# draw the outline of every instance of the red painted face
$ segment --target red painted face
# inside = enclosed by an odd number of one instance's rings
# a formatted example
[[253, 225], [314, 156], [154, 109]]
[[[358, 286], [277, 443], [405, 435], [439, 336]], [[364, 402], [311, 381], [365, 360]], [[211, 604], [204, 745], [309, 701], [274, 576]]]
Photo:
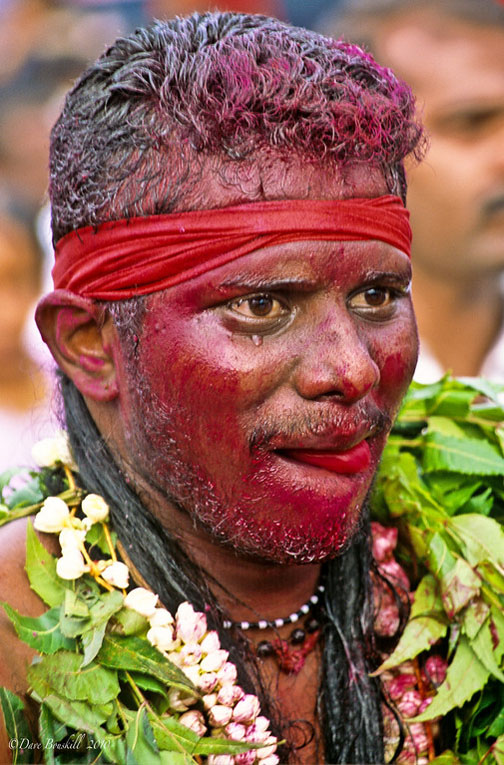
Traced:
[[[344, 547], [358, 526], [362, 508], [395, 413], [411, 379], [417, 355], [416, 329], [409, 295], [410, 263], [404, 254], [383, 242], [295, 242], [258, 251], [148, 299], [136, 370], [123, 381], [122, 412], [128, 427], [129, 456], [138, 471], [200, 523], [212, 537], [253, 556], [279, 563], [320, 561], [334, 555]], [[325, 185], [323, 194], [299, 172], [289, 181], [288, 197], [340, 197], [342, 184]], [[375, 196], [387, 192], [384, 182], [356, 170], [344, 196]]]

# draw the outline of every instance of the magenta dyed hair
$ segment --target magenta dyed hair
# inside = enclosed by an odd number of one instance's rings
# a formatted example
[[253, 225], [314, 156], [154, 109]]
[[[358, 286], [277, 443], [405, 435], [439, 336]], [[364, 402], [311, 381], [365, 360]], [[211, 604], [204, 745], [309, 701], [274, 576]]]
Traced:
[[52, 132], [50, 167], [54, 239], [72, 229], [114, 218], [208, 207], [213, 205], [205, 193], [205, 173], [218, 172], [229, 178], [269, 156], [345, 165], [353, 161], [364, 161], [383, 168], [391, 192], [405, 194], [403, 159], [409, 153], [422, 153], [421, 129], [415, 117], [413, 97], [408, 87], [356, 46], [332, 40], [266, 17], [227, 13], [210, 13], [156, 23], [118, 40], [84, 73], [68, 96], [62, 113]]

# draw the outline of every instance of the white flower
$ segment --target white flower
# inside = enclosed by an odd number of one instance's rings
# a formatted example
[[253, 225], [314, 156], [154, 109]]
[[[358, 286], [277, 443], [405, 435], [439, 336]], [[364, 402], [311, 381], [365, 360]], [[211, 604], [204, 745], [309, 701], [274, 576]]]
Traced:
[[216, 704], [210, 708], [208, 714], [208, 718], [211, 725], [215, 727], [222, 727], [228, 724], [231, 720], [233, 712], [232, 708], [222, 705]]
[[147, 633], [147, 640], [162, 652], [172, 651], [176, 644], [173, 637], [173, 631], [172, 627], [168, 626], [166, 627], [151, 627]]
[[217, 702], [217, 694], [215, 693], [210, 693], [202, 696], [202, 701], [205, 709], [208, 710], [212, 708]]
[[244, 692], [239, 686], [230, 684], [226, 684], [219, 690], [218, 695], [218, 702], [225, 705], [232, 706], [238, 701], [244, 697]]
[[139, 587], [130, 591], [125, 597], [124, 604], [149, 619], [154, 613], [157, 601], [158, 601], [158, 596], [145, 588]]
[[129, 584], [129, 571], [127, 566], [123, 563], [119, 561], [114, 561], [103, 570], [102, 575], [103, 579], [113, 586], [123, 589], [127, 588]]
[[193, 684], [193, 685], [198, 686], [200, 676], [199, 672], [199, 668], [197, 665], [187, 666], [182, 665], [181, 668], [184, 673]]
[[199, 642], [203, 637], [207, 630], [207, 624], [205, 615], [200, 612], [195, 612], [191, 604], [185, 601], [178, 607], [176, 615], [177, 635], [182, 641], [186, 643]]
[[169, 611], [164, 608], [156, 608], [153, 615], [151, 616], [149, 620], [151, 627], [165, 627], [170, 625], [174, 623], [174, 619], [172, 615]]
[[261, 765], [278, 765], [279, 761], [280, 761], [278, 755], [274, 754], [272, 754], [267, 757], [261, 761]]
[[203, 672], [216, 672], [224, 666], [228, 657], [228, 651], [220, 649], [208, 654], [203, 658], [200, 665]]
[[197, 710], [193, 710], [183, 713], [178, 721], [180, 723], [193, 731], [199, 736], [204, 736], [207, 730], [204, 718], [201, 712]]
[[201, 643], [201, 649], [204, 654], [208, 654], [220, 649], [220, 642], [218, 634], [214, 629], [206, 634]]
[[260, 712], [260, 704], [258, 699], [255, 695], [247, 694], [235, 705], [233, 712], [233, 720], [237, 722], [246, 723], [253, 722]]
[[246, 734], [246, 728], [242, 724], [231, 722], [226, 726], [225, 731], [226, 735], [231, 739], [236, 741], [240, 741], [244, 739]]
[[235, 756], [235, 765], [253, 765], [256, 760], [256, 750], [248, 750], [250, 751], [240, 753]]
[[79, 549], [85, 540], [86, 531], [81, 529], [76, 529], [72, 527], [64, 527], [59, 534], [59, 543], [63, 554], [68, 549]]
[[101, 496], [96, 494], [89, 494], [83, 499], [81, 504], [82, 510], [87, 517], [94, 523], [105, 521], [108, 517], [109, 513], [109, 506]]
[[66, 580], [73, 580], [78, 578], [87, 571], [89, 567], [85, 563], [84, 559], [80, 551], [75, 548], [66, 548], [61, 558], [58, 559], [56, 565], [56, 572], [59, 577]]
[[34, 528], [40, 531], [50, 533], [57, 533], [62, 530], [70, 514], [69, 508], [63, 500], [57, 497], [47, 497], [42, 506], [42, 507], [36, 515], [34, 521]]
[[76, 468], [70, 449], [66, 434], [62, 430], [58, 435], [42, 439], [32, 447], [32, 457], [36, 465], [40, 467], [53, 467], [60, 463], [62, 463], [73, 469]]

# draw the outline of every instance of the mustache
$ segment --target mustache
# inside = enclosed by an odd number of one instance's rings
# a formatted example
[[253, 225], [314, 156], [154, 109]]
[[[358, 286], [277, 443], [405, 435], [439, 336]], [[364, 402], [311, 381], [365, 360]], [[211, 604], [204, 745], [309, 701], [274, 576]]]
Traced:
[[315, 437], [322, 439], [341, 438], [349, 437], [357, 431], [371, 433], [375, 435], [383, 431], [388, 432], [392, 426], [392, 419], [388, 414], [369, 404], [358, 404], [348, 411], [343, 411], [332, 408], [323, 410], [302, 413], [294, 411], [278, 415], [270, 419], [266, 418], [263, 422], [255, 426], [249, 438], [249, 446], [251, 453], [275, 448], [275, 444], [282, 444], [297, 441], [309, 440]]
[[483, 216], [486, 218], [491, 218], [493, 215], [502, 213], [504, 209], [504, 190], [489, 199], [483, 204], [482, 208]]

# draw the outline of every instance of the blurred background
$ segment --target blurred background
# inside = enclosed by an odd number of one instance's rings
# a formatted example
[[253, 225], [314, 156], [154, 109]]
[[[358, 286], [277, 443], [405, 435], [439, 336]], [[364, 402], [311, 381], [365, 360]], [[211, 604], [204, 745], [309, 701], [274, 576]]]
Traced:
[[422, 343], [422, 355], [416, 378], [426, 381], [437, 379], [448, 369], [458, 375], [483, 375], [504, 383], [503, 283], [504, 255], [504, 6], [500, 0], [224, 0], [220, 2], [199, 0], [0, 0], [0, 320], [3, 330], [0, 340], [0, 471], [14, 464], [31, 464], [30, 449], [35, 440], [55, 432], [58, 408], [53, 399], [52, 362], [34, 327], [33, 310], [39, 296], [51, 289], [52, 252], [46, 194], [49, 132], [67, 90], [78, 75], [113, 39], [153, 19], [214, 9], [262, 13], [362, 44], [381, 63], [391, 67], [412, 86], [430, 137], [430, 150], [422, 167], [408, 167], [414, 243], [414, 294]]

